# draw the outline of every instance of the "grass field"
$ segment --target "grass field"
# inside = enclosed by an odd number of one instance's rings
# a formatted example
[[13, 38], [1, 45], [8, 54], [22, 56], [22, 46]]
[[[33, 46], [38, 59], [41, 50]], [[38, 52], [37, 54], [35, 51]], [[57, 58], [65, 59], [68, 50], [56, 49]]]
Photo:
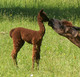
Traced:
[[[45, 24], [46, 32], [44, 36], [41, 48], [41, 58], [40, 63], [39, 70], [34, 69], [34, 71], [31, 71], [32, 61], [32, 45], [25, 43], [25, 44], [22, 48], [18, 54], [18, 59], [17, 57], [19, 68], [16, 68], [13, 64], [13, 62], [11, 56], [11, 52], [13, 47], [12, 40], [9, 35], [9, 31], [13, 28], [18, 27], [22, 27], [35, 30], [39, 30], [39, 28], [37, 22], [37, 15], [39, 11], [42, 7], [47, 14], [49, 18], [65, 19], [70, 21], [76, 26], [80, 26], [80, 0], [1, 0], [0, 3], [0, 77], [80, 77], [80, 49], [69, 41], [69, 40], [59, 35], [49, 27], [47, 23], [43, 23]], [[30, 75], [34, 74], [33, 75], [33, 76]]]

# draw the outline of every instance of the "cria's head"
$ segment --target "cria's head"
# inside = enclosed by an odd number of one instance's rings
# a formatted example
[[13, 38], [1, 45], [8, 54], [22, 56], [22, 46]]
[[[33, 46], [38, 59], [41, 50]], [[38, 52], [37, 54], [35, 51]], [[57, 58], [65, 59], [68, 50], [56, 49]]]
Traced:
[[46, 14], [43, 10], [44, 9], [40, 10], [39, 14], [38, 12], [38, 18], [37, 16], [38, 20], [39, 20], [43, 22], [45, 22], [49, 21], [49, 19]]

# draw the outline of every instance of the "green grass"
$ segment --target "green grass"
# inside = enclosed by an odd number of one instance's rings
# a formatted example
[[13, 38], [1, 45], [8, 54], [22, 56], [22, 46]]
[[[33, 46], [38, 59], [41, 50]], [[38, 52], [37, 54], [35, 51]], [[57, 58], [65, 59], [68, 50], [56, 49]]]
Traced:
[[13, 62], [11, 56], [11, 52], [13, 47], [12, 40], [9, 35], [9, 31], [13, 28], [18, 27], [22, 27], [34, 30], [39, 30], [39, 28], [37, 22], [37, 15], [40, 9], [44, 8], [44, 10], [47, 14], [49, 18], [65, 19], [70, 21], [76, 26], [80, 26], [80, 1], [78, 0], [41, 0], [1, 0], [0, 3], [0, 77], [30, 77], [32, 73], [33, 75], [33, 77], [80, 77], [80, 49], [69, 41], [69, 40], [59, 35], [53, 30], [49, 27], [47, 23], [43, 23], [45, 24], [46, 32], [44, 36], [41, 48], [41, 58], [40, 63], [39, 70], [34, 69], [34, 71], [31, 71], [32, 61], [32, 45], [25, 43], [25, 44], [22, 48], [18, 54], [18, 62], [19, 68], [16, 68], [13, 64]]

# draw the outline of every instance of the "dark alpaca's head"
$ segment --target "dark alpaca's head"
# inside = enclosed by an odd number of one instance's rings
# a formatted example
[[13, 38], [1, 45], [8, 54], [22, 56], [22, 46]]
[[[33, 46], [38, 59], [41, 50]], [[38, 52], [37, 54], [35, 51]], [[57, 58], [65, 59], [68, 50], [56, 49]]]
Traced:
[[52, 27], [58, 34], [62, 35], [68, 33], [66, 34], [70, 34], [75, 37], [76, 37], [78, 33], [77, 28], [73, 26], [71, 22], [64, 20], [52, 19], [50, 21], [49, 19], [48, 25]]
[[61, 34], [62, 33], [64, 32], [64, 28], [63, 30], [64, 26], [63, 26], [61, 21], [57, 19], [51, 19], [50, 21], [49, 19], [48, 25], [52, 27], [56, 32]]
[[45, 22], [49, 21], [49, 19], [46, 14], [47, 13], [43, 12], [43, 9], [39, 11], [41, 12], [38, 13], [38, 18], [37, 16], [38, 20], [39, 20], [43, 22]]

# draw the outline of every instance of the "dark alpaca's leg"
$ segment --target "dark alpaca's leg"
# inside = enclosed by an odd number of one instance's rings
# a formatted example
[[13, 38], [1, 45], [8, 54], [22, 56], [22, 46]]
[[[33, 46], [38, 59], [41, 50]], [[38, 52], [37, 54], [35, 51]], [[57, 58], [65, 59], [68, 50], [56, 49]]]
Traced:
[[17, 59], [16, 61], [17, 57], [17, 54], [22, 46], [24, 45], [24, 41], [21, 39], [13, 39], [13, 49], [11, 55], [14, 63], [17, 67]]

